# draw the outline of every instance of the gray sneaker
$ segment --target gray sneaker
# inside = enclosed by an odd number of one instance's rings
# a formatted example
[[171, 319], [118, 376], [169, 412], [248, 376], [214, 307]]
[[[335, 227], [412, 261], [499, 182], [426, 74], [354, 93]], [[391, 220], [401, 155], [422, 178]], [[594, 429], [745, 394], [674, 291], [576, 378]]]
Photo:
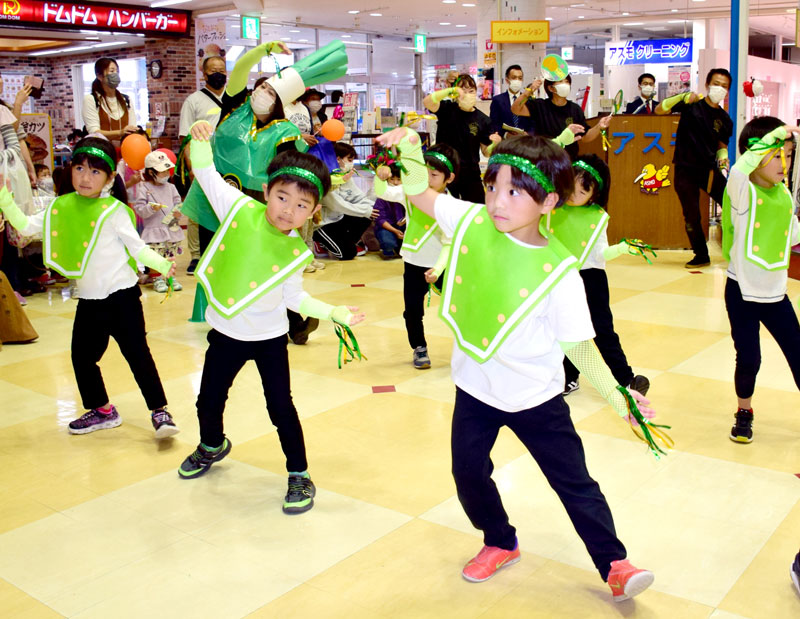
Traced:
[[414, 349], [413, 356], [413, 364], [416, 369], [429, 369], [431, 366], [431, 362], [428, 354], [427, 347], [419, 346]]
[[577, 379], [568, 383], [567, 383], [562, 394], [564, 397], [580, 389], [579, 380]]

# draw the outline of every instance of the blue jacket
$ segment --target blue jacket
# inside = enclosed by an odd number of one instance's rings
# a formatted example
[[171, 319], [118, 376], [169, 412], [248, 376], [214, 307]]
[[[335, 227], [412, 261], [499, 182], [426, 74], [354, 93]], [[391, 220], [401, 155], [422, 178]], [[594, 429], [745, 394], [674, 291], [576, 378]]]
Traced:
[[[490, 118], [492, 125], [492, 130], [503, 135], [502, 124], [504, 123], [510, 126], [514, 126], [514, 119], [515, 115], [511, 113], [511, 101], [507, 91], [492, 97], [490, 109]], [[527, 132], [531, 132], [533, 127], [532, 119], [530, 117], [518, 116], [518, 127]]]

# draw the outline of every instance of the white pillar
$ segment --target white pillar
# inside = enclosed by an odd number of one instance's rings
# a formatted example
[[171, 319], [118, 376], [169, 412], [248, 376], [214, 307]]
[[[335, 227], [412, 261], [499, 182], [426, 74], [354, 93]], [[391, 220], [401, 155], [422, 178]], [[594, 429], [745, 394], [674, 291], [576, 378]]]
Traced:
[[[508, 21], [529, 20], [544, 20], [546, 16], [546, 5], [545, 0], [499, 0], [500, 4], [498, 11], [498, 0], [481, 0], [478, 5], [477, 46], [478, 57], [477, 61], [478, 67], [483, 66], [483, 58], [486, 40], [491, 39], [491, 21], [504, 20]], [[546, 54], [546, 43], [541, 44], [503, 44], [493, 46], [497, 53], [497, 65], [495, 69], [495, 79], [502, 83], [504, 79], [506, 67], [517, 64], [523, 68], [526, 84], [541, 76], [540, 68], [542, 59]]]

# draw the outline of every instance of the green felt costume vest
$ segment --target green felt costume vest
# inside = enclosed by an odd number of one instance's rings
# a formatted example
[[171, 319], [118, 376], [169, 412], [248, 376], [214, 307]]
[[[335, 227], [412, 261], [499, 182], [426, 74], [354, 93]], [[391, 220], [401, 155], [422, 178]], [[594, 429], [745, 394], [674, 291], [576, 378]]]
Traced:
[[[783, 183], [779, 183], [769, 188], [762, 188], [750, 182], [750, 205], [744, 242], [745, 258], [754, 264], [768, 271], [788, 270], [791, 252], [791, 236], [794, 214], [792, 196]], [[723, 257], [730, 262], [730, 253], [733, 244], [734, 228], [730, 198], [727, 190], [724, 195], [722, 220], [723, 228]]]
[[507, 234], [497, 231], [484, 205], [475, 204], [460, 221], [455, 231], [439, 314], [454, 332], [458, 346], [477, 362], [482, 363], [491, 358], [503, 342], [529, 313], [570, 270], [576, 268], [577, 260], [555, 237], [549, 235], [546, 247], [533, 247], [523, 244]]
[[283, 234], [266, 219], [266, 205], [243, 195], [234, 205], [219, 227], [196, 269], [195, 274], [205, 290], [209, 302], [223, 317], [232, 318], [282, 283], [295, 272], [304, 268], [314, 257], [303, 241], [294, 231], [292, 235]]
[[606, 228], [610, 216], [598, 205], [576, 206], [565, 205], [550, 212], [547, 216], [545, 225], [548, 233], [556, 237], [578, 260], [578, 268], [582, 266]]
[[[123, 209], [129, 216], [135, 229], [135, 215], [129, 207], [110, 196], [102, 198], [86, 198], [75, 192], [56, 198], [45, 211], [43, 238], [43, 253], [45, 265], [54, 269], [65, 277], [72, 279], [83, 277], [87, 265], [96, 246], [102, 227], [117, 209]], [[128, 254], [130, 258], [129, 263], [135, 272], [136, 261]]]

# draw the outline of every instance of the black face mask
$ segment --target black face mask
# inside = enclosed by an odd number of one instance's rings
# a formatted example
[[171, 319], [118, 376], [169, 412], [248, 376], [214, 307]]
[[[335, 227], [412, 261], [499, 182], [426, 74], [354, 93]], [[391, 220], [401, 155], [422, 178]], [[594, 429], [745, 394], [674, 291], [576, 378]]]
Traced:
[[227, 74], [220, 72], [216, 72], [206, 76], [207, 82], [210, 87], [217, 90], [223, 87], [226, 83], [227, 79]]

